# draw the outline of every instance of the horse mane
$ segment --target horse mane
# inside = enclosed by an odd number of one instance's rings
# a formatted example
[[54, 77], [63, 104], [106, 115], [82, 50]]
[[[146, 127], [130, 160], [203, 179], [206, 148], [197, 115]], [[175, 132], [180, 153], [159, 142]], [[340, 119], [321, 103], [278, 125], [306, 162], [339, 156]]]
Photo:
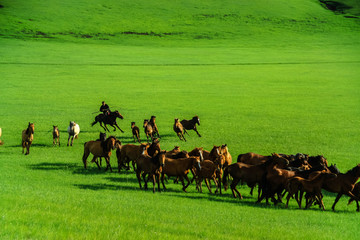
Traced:
[[359, 169], [360, 168], [360, 164], [358, 164], [358, 165], [351, 169], [346, 172], [346, 174], [355, 175], [356, 175], [356, 173]]

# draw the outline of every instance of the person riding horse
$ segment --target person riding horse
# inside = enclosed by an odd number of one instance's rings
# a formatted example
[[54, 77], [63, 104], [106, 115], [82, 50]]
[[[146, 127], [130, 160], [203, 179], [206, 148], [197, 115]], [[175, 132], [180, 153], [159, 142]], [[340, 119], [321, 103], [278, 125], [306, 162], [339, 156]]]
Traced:
[[102, 101], [102, 106], [101, 104], [100, 109], [99, 111], [103, 113], [105, 115], [109, 115], [110, 111], [110, 110], [109, 106], [104, 102], [106, 101]]

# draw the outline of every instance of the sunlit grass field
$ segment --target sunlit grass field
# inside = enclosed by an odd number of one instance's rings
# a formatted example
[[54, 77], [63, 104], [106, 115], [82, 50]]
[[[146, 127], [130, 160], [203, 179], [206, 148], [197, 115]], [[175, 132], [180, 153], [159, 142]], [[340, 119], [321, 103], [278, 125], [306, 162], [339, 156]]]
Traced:
[[[239, 186], [244, 200], [233, 199], [230, 190], [221, 195], [210, 195], [205, 187], [202, 194], [197, 192], [194, 185], [189, 185], [187, 193], [181, 191], [181, 186], [170, 181], [166, 192], [141, 191], [133, 171], [117, 173], [115, 151], [111, 159], [114, 172], [99, 171], [93, 163], [85, 170], [82, 164], [83, 145], [87, 141], [97, 139], [101, 129], [99, 125], [91, 126], [103, 99], [125, 117], [117, 122], [126, 133], [110, 132], [125, 144], [132, 142], [130, 123], [134, 120], [141, 130], [140, 137], [145, 142], [142, 126], [143, 120], [155, 114], [161, 137], [160, 144], [162, 149], [170, 150], [177, 144], [185, 151], [201, 146], [209, 150], [215, 145], [227, 144], [235, 162], [238, 154], [252, 152], [267, 155], [273, 152], [295, 154], [299, 152], [314, 155], [323, 155], [344, 173], [359, 163], [360, 119], [360, 62], [359, 27], [357, 18], [346, 18], [324, 9], [315, 0], [295, 1], [290, 6], [287, 1], [274, 1], [271, 9], [268, 1], [195, 3], [189, 0], [181, 4], [175, 2], [115, 1], [100, 4], [96, 1], [79, 1], [75, 4], [68, 1], [49, 1], [49, 6], [33, 1], [22, 3], [1, 0], [0, 53], [0, 124], [4, 145], [0, 146], [0, 239], [280, 239], [357, 239], [359, 217], [355, 204], [347, 205], [347, 196], [340, 199], [335, 212], [330, 211], [335, 194], [324, 192], [325, 212], [314, 206], [309, 210], [299, 210], [295, 201], [291, 200], [289, 210], [282, 205], [255, 204], [256, 196], [250, 196], [248, 186]], [[198, 128], [201, 138], [191, 131], [186, 142], [180, 142], [172, 128], [174, 118], [189, 119], [196, 115], [200, 116], [201, 124]], [[27, 157], [21, 154], [21, 131], [27, 127], [28, 122], [35, 122], [34, 142]], [[67, 147], [67, 127], [72, 120], [80, 124], [81, 132], [73, 147]], [[61, 147], [52, 146], [52, 125], [58, 125], [61, 132]], [[151, 33], [147, 35], [131, 34], [127, 32]], [[354, 7], [348, 14], [357, 14]]]

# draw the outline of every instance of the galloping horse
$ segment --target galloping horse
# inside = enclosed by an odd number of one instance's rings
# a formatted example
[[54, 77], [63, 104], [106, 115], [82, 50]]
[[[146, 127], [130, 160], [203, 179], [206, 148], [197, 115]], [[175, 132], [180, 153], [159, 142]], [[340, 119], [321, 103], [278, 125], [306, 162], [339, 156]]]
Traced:
[[[106, 125], [108, 124], [114, 128], [114, 131], [116, 131], [116, 126], [122, 133], [124, 132], [118, 125], [116, 121], [116, 117], [117, 118], [123, 119], [123, 117], [117, 110], [113, 112], [110, 112], [108, 115], [100, 114], [95, 117], [95, 121], [90, 125], [94, 126], [97, 122], [99, 122], [101, 127], [106, 131], [108, 131], [110, 132]], [[104, 126], [101, 124], [104, 123]]]
[[[197, 130], [196, 125], [196, 124], [200, 125], [200, 120], [198, 116], [194, 116], [191, 120], [185, 120], [185, 119], [179, 122], [183, 125], [184, 129], [189, 130], [193, 130], [197, 133], [200, 138], [201, 136]], [[185, 132], [189, 135], [186, 131]]]
[[70, 144], [72, 147], [74, 138], [78, 138], [78, 134], [80, 133], [80, 128], [78, 124], [73, 121], [70, 121], [70, 124], [67, 130], [67, 131], [69, 134], [67, 146], [69, 146], [69, 142], [71, 137], [71, 144]]
[[111, 150], [113, 150], [116, 148], [117, 144], [121, 144], [114, 136], [110, 136], [105, 140], [104, 144], [105, 148], [103, 148], [102, 143], [101, 141], [89, 141], [84, 144], [84, 152], [82, 160], [83, 160], [84, 167], [86, 170], [87, 166], [87, 159], [90, 153], [92, 153], [94, 157], [93, 156], [92, 162], [96, 163], [99, 169], [100, 169], [100, 167], [98, 161], [96, 161], [96, 158], [100, 157], [104, 157], [106, 161], [107, 165], [105, 172], [109, 167], [111, 172], [112, 170], [110, 163], [110, 157], [112, 153]]
[[27, 129], [23, 130], [22, 133], [22, 153], [24, 153], [24, 148], [26, 148], [26, 152], [25, 155], [27, 155], [29, 154], [29, 150], [33, 140], [34, 128], [34, 123], [31, 123], [29, 122]]
[[348, 196], [357, 201], [359, 201], [360, 199], [352, 193], [352, 191], [356, 183], [360, 176], [360, 163], [356, 166], [344, 174], [343, 173], [337, 174], [337, 177], [333, 179], [324, 182], [324, 186], [323, 188], [327, 191], [331, 192], [338, 193], [333, 205], [332, 206], [332, 210], [335, 211], [335, 206], [343, 194], [347, 195]]

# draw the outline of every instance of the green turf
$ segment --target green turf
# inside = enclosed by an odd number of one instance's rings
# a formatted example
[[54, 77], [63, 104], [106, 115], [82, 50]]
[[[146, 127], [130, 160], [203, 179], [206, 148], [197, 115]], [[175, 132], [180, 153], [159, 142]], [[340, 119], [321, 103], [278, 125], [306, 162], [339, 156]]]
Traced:
[[[357, 235], [359, 216], [355, 211], [355, 204], [348, 206], [346, 197], [340, 200], [335, 213], [329, 210], [335, 198], [334, 194], [324, 193], [325, 213], [314, 207], [308, 211], [298, 210], [294, 200], [290, 201], [290, 207], [256, 204], [247, 187], [240, 187], [244, 200], [233, 199], [229, 191], [219, 196], [196, 192], [194, 184], [190, 186], [187, 193], [182, 192], [180, 185], [169, 183], [167, 192], [157, 193], [140, 191], [135, 175], [130, 172], [112, 173], [100, 171], [91, 163], [88, 171], [82, 168], [83, 143], [97, 138], [101, 127], [90, 125], [103, 100], [123, 114], [125, 120], [117, 120], [125, 133], [113, 132], [125, 144], [132, 141], [130, 124], [133, 120], [140, 128], [143, 141], [144, 135], [141, 127], [144, 119], [156, 114], [161, 140], [161, 148], [169, 150], [176, 144], [186, 151], [200, 145], [209, 150], [214, 145], [227, 143], [234, 160], [238, 154], [251, 151], [262, 154], [277, 152], [293, 154], [300, 152], [316, 155], [322, 154], [344, 172], [358, 164], [360, 134], [359, 85], [360, 66], [359, 19], [343, 17], [347, 14], [357, 17], [355, 1], [345, 1], [352, 6], [351, 13], [337, 14], [322, 7], [318, 1], [238, 1], [182, 1], [131, 1], [54, 1], [45, 2], [31, 1], [1, 1], [0, 16], [0, 116], [4, 145], [0, 146], [0, 239], [272, 239], [302, 239], [307, 238], [328, 239], [355, 239]], [[191, 132], [187, 142], [180, 142], [171, 128], [175, 118], [188, 119], [198, 114], [202, 122], [199, 128], [202, 138]], [[21, 132], [29, 122], [35, 122], [35, 139], [29, 156], [21, 156]], [[66, 130], [70, 120], [80, 124], [81, 132], [73, 147], [66, 147], [67, 135]], [[58, 125], [61, 132], [61, 148], [52, 146], [51, 125]], [[111, 159], [113, 169], [117, 167], [115, 155]]]

